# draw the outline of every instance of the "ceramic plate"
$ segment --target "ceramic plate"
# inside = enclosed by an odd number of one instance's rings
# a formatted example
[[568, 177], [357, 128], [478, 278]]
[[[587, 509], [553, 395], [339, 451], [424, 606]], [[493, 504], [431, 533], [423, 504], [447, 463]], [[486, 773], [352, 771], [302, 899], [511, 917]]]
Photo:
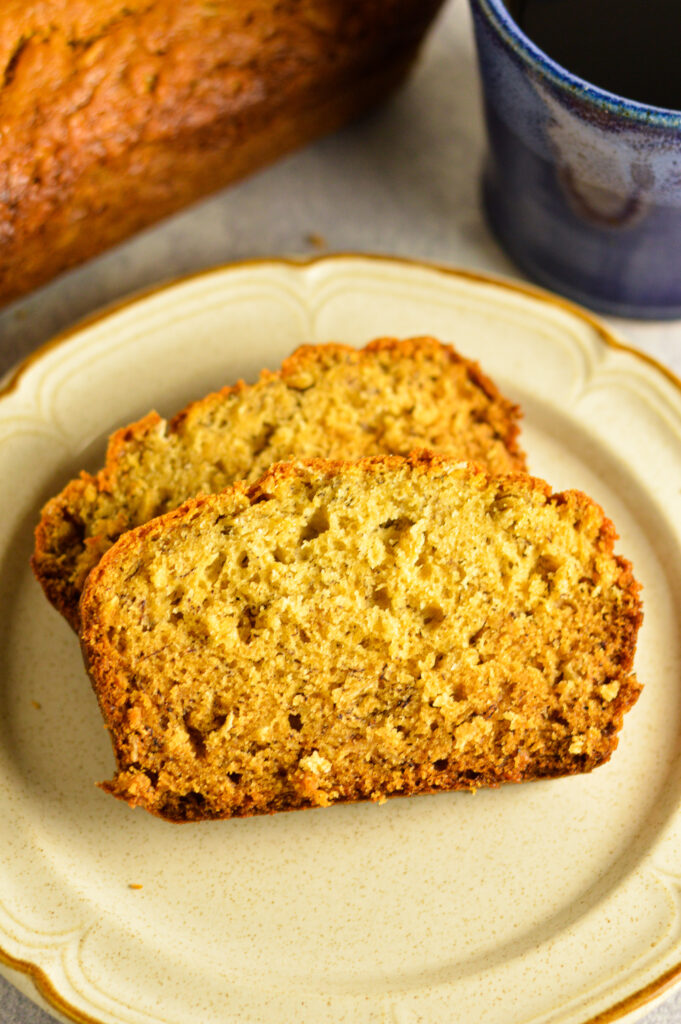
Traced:
[[[483, 1021], [487, 1024], [601, 1024], [645, 1006], [681, 973], [681, 450], [681, 386], [657, 365], [618, 344], [596, 321], [557, 299], [472, 275], [387, 259], [332, 257], [307, 263], [260, 262], [217, 269], [133, 300], [44, 348], [12, 378], [0, 403], [0, 919], [3, 970], [26, 991], [40, 991], [66, 1019], [124, 1024], [403, 1024]], [[215, 387], [275, 366], [299, 343], [340, 340], [360, 345], [377, 335], [435, 334], [476, 359], [525, 410], [523, 439], [533, 471], [557, 488], [576, 487], [594, 495], [619, 527], [620, 545], [644, 584], [645, 616], [636, 664], [645, 692], [626, 720], [619, 748], [609, 764], [586, 776], [464, 794], [444, 794], [245, 820], [175, 827], [113, 800], [93, 785], [112, 774], [113, 756], [70, 629], [46, 603], [27, 566], [40, 505], [80, 468], [100, 465], [108, 432], [154, 407], [166, 416]]]

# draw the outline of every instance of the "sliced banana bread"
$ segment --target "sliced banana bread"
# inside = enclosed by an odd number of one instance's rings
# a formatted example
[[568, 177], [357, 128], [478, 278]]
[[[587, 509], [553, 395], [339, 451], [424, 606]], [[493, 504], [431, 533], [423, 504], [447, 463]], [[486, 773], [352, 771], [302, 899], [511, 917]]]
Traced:
[[599, 506], [578, 491], [552, 495], [546, 483], [518, 474], [494, 477], [477, 468], [423, 452], [406, 458], [386, 456], [345, 463], [321, 460], [275, 466], [250, 490], [242, 482], [218, 495], [202, 496], [122, 537], [88, 576], [81, 603], [83, 654], [113, 742], [118, 768], [105, 790], [172, 821], [228, 817], [430, 791], [461, 789], [589, 771], [611, 757], [624, 716], [640, 692], [631, 668], [642, 611], [630, 564], [613, 554], [614, 528]]
[[357, 458], [378, 453], [406, 454], [415, 447], [428, 447], [461, 459], [477, 461], [497, 473], [524, 468], [524, 456], [517, 444], [519, 409], [503, 397], [477, 366], [430, 337], [406, 340], [380, 339], [359, 350], [340, 345], [302, 346], [274, 373], [264, 371], [255, 385], [235, 384], [194, 403], [167, 423], [154, 413], [112, 435], [104, 468], [94, 477], [84, 472], [45, 506], [37, 531], [32, 567], [49, 600], [77, 628], [79, 598], [86, 575], [120, 534], [180, 505], [192, 495], [216, 492], [242, 478], [253, 483], [273, 462], [305, 457]]

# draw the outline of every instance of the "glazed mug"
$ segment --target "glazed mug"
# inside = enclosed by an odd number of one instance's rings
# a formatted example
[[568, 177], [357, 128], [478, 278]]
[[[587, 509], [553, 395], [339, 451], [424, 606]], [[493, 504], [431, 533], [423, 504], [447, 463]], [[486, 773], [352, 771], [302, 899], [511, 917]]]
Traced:
[[488, 152], [483, 174], [483, 200], [489, 224], [508, 255], [531, 279], [599, 311], [620, 316], [663, 319], [681, 317], [681, 112], [653, 107], [618, 96], [584, 81], [552, 60], [520, 29], [501, 0], [471, 0], [488, 136]]

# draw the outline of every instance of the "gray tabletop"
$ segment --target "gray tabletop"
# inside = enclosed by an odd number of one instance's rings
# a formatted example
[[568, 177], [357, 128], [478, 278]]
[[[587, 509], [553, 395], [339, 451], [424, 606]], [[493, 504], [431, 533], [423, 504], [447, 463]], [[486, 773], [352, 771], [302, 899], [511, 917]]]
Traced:
[[[519, 277], [489, 235], [480, 211], [478, 181], [484, 141], [469, 14], [463, 0], [450, 0], [429, 40], [416, 71], [405, 88], [384, 107], [348, 129], [318, 143], [69, 274], [0, 313], [0, 375], [59, 330], [100, 307], [142, 287], [213, 264], [242, 258], [327, 251], [369, 251], [422, 258]], [[644, 323], [612, 321], [618, 332], [681, 374], [681, 323]], [[55, 1020], [0, 976], [0, 1024], [47, 1024]], [[646, 1024], [670, 1024], [681, 1020], [681, 991], [666, 996], [642, 1017]]]

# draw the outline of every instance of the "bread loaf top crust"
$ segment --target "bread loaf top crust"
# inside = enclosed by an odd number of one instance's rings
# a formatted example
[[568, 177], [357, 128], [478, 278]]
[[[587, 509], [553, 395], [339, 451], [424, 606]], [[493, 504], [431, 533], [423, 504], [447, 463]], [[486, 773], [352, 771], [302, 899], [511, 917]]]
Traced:
[[176, 821], [253, 814], [428, 791], [467, 788], [588, 771], [610, 758], [625, 714], [641, 691], [631, 669], [642, 608], [630, 564], [613, 554], [614, 528], [598, 506], [579, 491], [552, 495], [546, 483], [515, 473], [500, 478], [427, 452], [405, 458], [384, 456], [348, 463], [319, 460], [274, 466], [254, 487], [239, 483], [220, 494], [192, 499], [180, 508], [123, 536], [88, 577], [81, 603], [83, 652], [116, 753], [118, 771], [105, 788], [131, 804]]
[[477, 461], [496, 472], [523, 469], [526, 462], [517, 442], [519, 409], [503, 397], [478, 366], [430, 337], [400, 341], [384, 338], [359, 350], [341, 345], [304, 346], [292, 354], [275, 374], [265, 370], [253, 386], [241, 381], [192, 404], [167, 424], [155, 412], [115, 433], [110, 441], [105, 466], [95, 477], [84, 472], [45, 506], [37, 531], [32, 566], [49, 600], [77, 629], [79, 600], [84, 580], [104, 552], [123, 532], [175, 507], [194, 494], [216, 492], [240, 479], [255, 481], [273, 462], [306, 457], [356, 458], [381, 453], [406, 454], [414, 448], [427, 447], [462, 460]]
[[204, 195], [251, 172], [288, 151], [340, 125], [391, 91], [406, 74], [420, 40], [442, 0], [123, 0], [4, 0], [0, 13], [0, 301], [5, 302]]

